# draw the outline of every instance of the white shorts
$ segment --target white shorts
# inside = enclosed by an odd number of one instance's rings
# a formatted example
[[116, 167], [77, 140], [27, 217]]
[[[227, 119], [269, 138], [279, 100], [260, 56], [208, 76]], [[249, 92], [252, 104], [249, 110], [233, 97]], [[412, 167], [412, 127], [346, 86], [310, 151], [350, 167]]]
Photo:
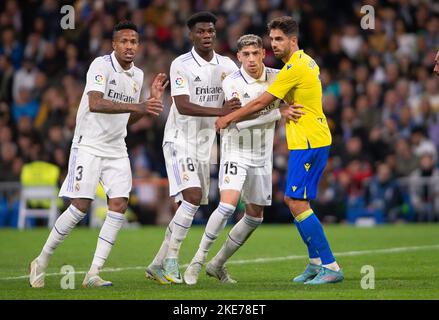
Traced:
[[187, 151], [179, 144], [170, 142], [166, 142], [163, 147], [163, 152], [165, 160], [170, 192], [170, 196], [175, 198], [175, 202], [183, 201], [182, 191], [188, 188], [195, 187], [201, 188], [202, 194], [201, 205], [208, 204], [208, 196], [210, 185], [210, 166], [209, 162], [201, 162], [196, 159], [196, 157], [188, 155]]
[[271, 164], [261, 167], [254, 167], [234, 161], [225, 159], [222, 159], [220, 164], [219, 173], [219, 187], [220, 191], [227, 190], [236, 190], [240, 192], [243, 200], [246, 204], [254, 204], [262, 206], [270, 206], [272, 199], [272, 166]]
[[132, 185], [132, 178], [129, 157], [119, 158], [105, 158], [96, 156], [77, 148], [72, 148], [69, 159], [69, 169], [68, 174], [64, 181], [60, 191], [59, 196], [73, 199], [76, 198], [83, 198], [94, 199], [99, 182], [100, 182], [108, 198], [117, 198], [121, 197], [128, 198]]

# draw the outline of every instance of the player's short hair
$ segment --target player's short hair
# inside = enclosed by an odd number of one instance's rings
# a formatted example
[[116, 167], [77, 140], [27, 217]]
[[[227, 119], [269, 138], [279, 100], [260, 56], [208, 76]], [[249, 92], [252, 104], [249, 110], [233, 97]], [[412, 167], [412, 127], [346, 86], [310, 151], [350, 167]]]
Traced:
[[132, 30], [136, 32], [138, 32], [138, 28], [137, 27], [133, 22], [126, 20], [122, 21], [121, 21], [117, 24], [115, 26], [113, 30], [113, 38], [114, 38], [116, 33], [121, 30], [127, 29]]
[[196, 23], [203, 22], [210, 22], [214, 24], [215, 25], [217, 18], [215, 15], [210, 12], [206, 11], [202, 11], [194, 14], [190, 17], [189, 18], [186, 23], [189, 29], [192, 29], [195, 25]]
[[267, 26], [268, 27], [268, 31], [270, 31], [274, 29], [278, 29], [282, 31], [289, 37], [294, 36], [298, 37], [299, 33], [298, 23], [291, 17], [287, 16], [283, 16], [274, 19], [269, 22]]
[[253, 34], [248, 34], [240, 37], [237, 42], [237, 47], [238, 51], [240, 51], [246, 46], [254, 46], [258, 48], [263, 48], [263, 43], [261, 37], [258, 36]]

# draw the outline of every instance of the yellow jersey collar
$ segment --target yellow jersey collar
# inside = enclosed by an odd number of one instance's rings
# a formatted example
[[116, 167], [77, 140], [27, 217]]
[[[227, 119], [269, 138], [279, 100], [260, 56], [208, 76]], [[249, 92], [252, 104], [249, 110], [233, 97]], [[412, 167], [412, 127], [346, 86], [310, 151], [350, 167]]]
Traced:
[[302, 57], [304, 54], [303, 49], [295, 51], [287, 63], [287, 64], [291, 64], [294, 60], [298, 60], [298, 59], [302, 58]]

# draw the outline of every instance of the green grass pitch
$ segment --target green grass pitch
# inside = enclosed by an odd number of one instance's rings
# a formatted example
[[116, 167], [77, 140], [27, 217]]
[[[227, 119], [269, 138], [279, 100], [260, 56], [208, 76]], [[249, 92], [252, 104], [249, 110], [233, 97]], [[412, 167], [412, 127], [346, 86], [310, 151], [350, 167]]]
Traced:
[[[221, 300], [232, 299], [266, 299], [270, 300], [311, 299], [439, 299], [439, 225], [429, 224], [413, 225], [389, 225], [367, 228], [339, 225], [325, 226], [325, 231], [338, 261], [346, 275], [343, 283], [312, 287], [293, 283], [289, 280], [302, 271], [306, 263], [306, 250], [294, 225], [262, 225], [242, 248], [231, 259], [227, 269], [239, 283], [233, 285], [220, 283], [215, 279], [207, 277], [203, 269], [199, 282], [196, 286], [178, 285], [161, 285], [145, 278], [143, 270], [161, 244], [165, 227], [145, 227], [137, 229], [123, 229], [120, 233], [102, 274], [103, 278], [113, 281], [114, 287], [82, 289], [83, 271], [87, 270], [92, 259], [99, 230], [84, 228], [76, 229], [54, 254], [48, 272], [54, 274], [46, 277], [46, 287], [42, 289], [30, 289], [26, 276], [28, 264], [39, 252], [48, 234], [48, 229], [35, 229], [21, 232], [14, 230], [0, 230], [0, 299], [193, 299]], [[181, 250], [181, 265], [187, 264], [195, 252], [204, 229], [200, 226], [193, 226]], [[62, 275], [59, 274], [62, 266], [67, 264], [75, 267], [75, 290], [63, 290], [60, 286]], [[364, 265], [373, 266], [375, 274], [375, 289], [364, 290], [361, 286], [362, 277], [366, 275], [360, 271]], [[227, 235], [228, 227], [217, 240], [209, 257], [216, 253]]]

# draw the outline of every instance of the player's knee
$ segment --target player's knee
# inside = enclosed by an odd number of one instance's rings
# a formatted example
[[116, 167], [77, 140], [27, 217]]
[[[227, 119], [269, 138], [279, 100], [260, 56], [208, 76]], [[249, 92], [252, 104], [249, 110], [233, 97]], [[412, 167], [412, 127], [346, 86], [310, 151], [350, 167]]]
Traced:
[[71, 203], [75, 208], [84, 213], [87, 213], [89, 210], [91, 202], [92, 201], [88, 199], [84, 199], [78, 198], [77, 199], [73, 199]]
[[304, 200], [299, 200], [293, 199], [287, 196], [285, 196], [284, 199], [285, 204], [287, 205], [294, 217], [295, 217], [310, 208], [309, 203], [308, 201]]
[[110, 211], [112, 211], [120, 213], [125, 213], [127, 209], [128, 205], [128, 202], [126, 198], [115, 198], [113, 199], [109, 199], [108, 206]]
[[263, 218], [264, 207], [263, 206], [253, 205], [247, 205], [246, 207], [246, 211], [245, 213], [250, 216], [256, 218]]
[[185, 192], [183, 192], [183, 199], [187, 202], [191, 203], [192, 205], [199, 206], [201, 202], [202, 196], [202, 194], [201, 189], [197, 188], [194, 188], [190, 190], [185, 190]]

